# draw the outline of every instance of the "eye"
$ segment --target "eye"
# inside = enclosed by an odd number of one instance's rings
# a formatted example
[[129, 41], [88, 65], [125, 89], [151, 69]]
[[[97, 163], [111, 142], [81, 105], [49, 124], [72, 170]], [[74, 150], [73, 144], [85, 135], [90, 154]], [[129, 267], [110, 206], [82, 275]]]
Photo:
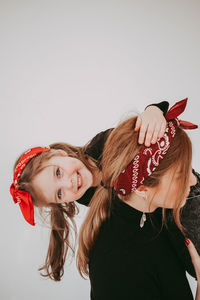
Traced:
[[56, 172], [56, 176], [59, 177], [61, 175], [60, 168], [57, 168]]
[[[60, 176], [61, 178], [61, 171], [59, 167], [57, 167], [55, 174], [57, 175], [55, 176], [59, 178]], [[62, 193], [60, 188], [57, 192], [57, 197], [60, 201], [62, 197]]]
[[61, 200], [62, 192], [61, 194], [61, 189], [59, 189], [57, 193], [58, 199]]

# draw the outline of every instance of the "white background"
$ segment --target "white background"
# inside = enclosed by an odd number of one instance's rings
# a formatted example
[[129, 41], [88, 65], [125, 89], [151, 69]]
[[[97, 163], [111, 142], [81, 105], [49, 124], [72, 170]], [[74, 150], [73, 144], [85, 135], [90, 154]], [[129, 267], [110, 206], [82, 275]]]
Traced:
[[[133, 110], [141, 112], [147, 104], [167, 100], [172, 105], [188, 96], [188, 106], [180, 118], [199, 124], [200, 48], [200, 2], [193, 0], [117, 1], [79, 1], [49, 1], [40, 0], [24, 1], [0, 0], [0, 98], [1, 162], [0, 175], [1, 193], [0, 226], [1, 230], [0, 281], [0, 300], [52, 299], [89, 300], [89, 281], [84, 281], [79, 275], [73, 263], [65, 267], [65, 275], [62, 281], [58, 283], [41, 278], [37, 269], [43, 264], [48, 244], [48, 229], [43, 226], [32, 227], [25, 222], [17, 206], [13, 202], [8, 190], [12, 180], [12, 170], [14, 162], [25, 149], [39, 145], [44, 146], [54, 142], [61, 141], [77, 145], [83, 145], [98, 132], [116, 125], [120, 118]], [[189, 132], [194, 147], [193, 167], [199, 171], [199, 130]], [[82, 209], [76, 222], [81, 223], [86, 209]], [[195, 281], [189, 278], [194, 293], [196, 285]]]

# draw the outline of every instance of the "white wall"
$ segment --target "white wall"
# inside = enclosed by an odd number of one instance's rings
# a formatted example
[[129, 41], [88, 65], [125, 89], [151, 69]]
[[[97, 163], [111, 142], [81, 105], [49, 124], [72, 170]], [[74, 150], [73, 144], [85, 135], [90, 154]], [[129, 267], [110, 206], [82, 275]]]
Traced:
[[[172, 104], [186, 97], [189, 98], [188, 106], [181, 118], [195, 123], [199, 123], [200, 37], [199, 33], [200, 23], [199, 13], [200, 2], [193, 0], [180, 0], [172, 1], [148, 0], [136, 1], [124, 0], [118, 1], [104, 0], [98, 1], [64, 0], [50, 1], [40, 0], [28, 1], [0, 0], [0, 96], [1, 164], [0, 175], [1, 193], [0, 226], [1, 230], [0, 281], [0, 300], [62, 299], [83, 300], [89, 299], [89, 282], [81, 279], [76, 270], [74, 264], [67, 266], [63, 281], [58, 283], [42, 279], [36, 269], [43, 263], [48, 243], [48, 230], [42, 226], [30, 227], [23, 219], [17, 206], [15, 206], [8, 191], [12, 180], [12, 168], [15, 160], [27, 148], [39, 145], [47, 145], [56, 141], [66, 141], [81, 146], [99, 131], [114, 126], [119, 119], [131, 109], [142, 111], [147, 104], [167, 100]], [[193, 166], [198, 170], [200, 165], [199, 150], [199, 130], [189, 132], [194, 148]], [[85, 210], [83, 209], [77, 222], [81, 223]], [[190, 278], [192, 288], [195, 292], [195, 281]]]

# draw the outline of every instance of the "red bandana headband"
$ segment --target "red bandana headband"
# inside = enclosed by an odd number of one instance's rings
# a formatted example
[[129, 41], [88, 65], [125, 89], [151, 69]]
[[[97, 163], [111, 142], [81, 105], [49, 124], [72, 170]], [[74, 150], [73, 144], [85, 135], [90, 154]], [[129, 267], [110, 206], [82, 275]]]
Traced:
[[184, 129], [194, 129], [198, 128], [198, 126], [189, 122], [177, 119], [177, 118], [185, 109], [187, 102], [188, 98], [180, 101], [173, 105], [164, 118], [168, 121], [165, 133], [163, 137], [158, 139], [156, 143], [151, 145], [150, 147], [142, 146], [138, 154], [134, 158], [124, 171], [122, 171], [120, 175], [112, 185], [118, 194], [125, 195], [135, 191], [139, 186], [143, 184], [144, 180], [152, 174], [152, 173], [160, 163], [167, 151], [176, 133], [178, 127], [180, 126]]
[[34, 209], [30, 193], [18, 189], [18, 181], [23, 170], [27, 163], [34, 157], [39, 154], [43, 152], [50, 151], [50, 148], [46, 147], [42, 148], [43, 147], [36, 147], [27, 151], [21, 156], [19, 161], [15, 169], [13, 178], [13, 182], [10, 187], [10, 192], [12, 196], [15, 203], [19, 203], [20, 208], [23, 215], [26, 221], [30, 224], [34, 226], [35, 225], [34, 218]]

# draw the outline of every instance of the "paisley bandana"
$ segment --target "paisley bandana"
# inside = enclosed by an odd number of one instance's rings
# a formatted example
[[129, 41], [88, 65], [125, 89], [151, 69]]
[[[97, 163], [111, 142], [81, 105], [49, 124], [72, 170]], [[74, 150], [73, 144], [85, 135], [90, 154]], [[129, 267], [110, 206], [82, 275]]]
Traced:
[[34, 218], [34, 209], [30, 193], [18, 189], [18, 181], [23, 170], [26, 165], [32, 158], [41, 153], [46, 151], [50, 151], [50, 147], [43, 147], [45, 148], [39, 147], [35, 147], [25, 152], [21, 157], [15, 169], [13, 178], [13, 182], [10, 187], [10, 192], [13, 198], [14, 202], [19, 204], [22, 213], [26, 221], [30, 224], [34, 226], [35, 225]]
[[139, 152], [130, 163], [125, 170], [124, 169], [116, 180], [112, 185], [118, 194], [125, 195], [135, 191], [139, 186], [143, 184], [144, 180], [151, 175], [154, 170], [158, 167], [161, 161], [164, 157], [174, 137], [179, 126], [184, 129], [193, 129], [198, 128], [198, 126], [189, 122], [177, 119], [177, 118], [185, 109], [187, 102], [188, 98], [187, 98], [176, 103], [168, 112], [165, 117], [167, 121], [167, 126], [163, 137], [158, 139], [156, 143], [151, 145], [150, 147], [142, 146]]

